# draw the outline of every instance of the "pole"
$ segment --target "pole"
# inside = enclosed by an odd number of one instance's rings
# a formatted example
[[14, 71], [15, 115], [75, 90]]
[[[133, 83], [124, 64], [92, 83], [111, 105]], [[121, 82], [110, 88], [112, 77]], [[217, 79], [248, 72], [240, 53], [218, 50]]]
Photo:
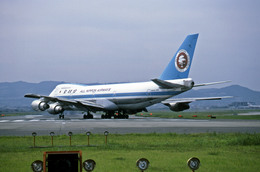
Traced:
[[70, 147], [71, 145], [71, 137], [73, 133], [71, 132], [68, 133], [68, 134], [70, 138]]
[[107, 137], [109, 133], [110, 132], [106, 131], [104, 132], [105, 138], [105, 143], [107, 146]]
[[34, 138], [34, 148], [35, 146], [35, 136], [33, 136]]
[[37, 134], [36, 132], [33, 132], [32, 135], [34, 138], [34, 149], [35, 147], [35, 138]]

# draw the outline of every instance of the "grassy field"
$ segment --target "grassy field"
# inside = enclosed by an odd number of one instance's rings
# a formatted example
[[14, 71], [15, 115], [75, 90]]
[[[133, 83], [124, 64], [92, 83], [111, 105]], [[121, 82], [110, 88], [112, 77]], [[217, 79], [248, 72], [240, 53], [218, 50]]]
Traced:
[[260, 167], [260, 134], [219, 134], [215, 133], [195, 134], [176, 134], [172, 133], [164, 134], [128, 134], [122, 135], [112, 134], [108, 136], [108, 145], [105, 144], [105, 139], [103, 135], [90, 135], [90, 147], [87, 146], [87, 135], [72, 135], [72, 146], [69, 146], [69, 137], [64, 135], [60, 136], [54, 136], [54, 147], [51, 147], [51, 140], [50, 136], [36, 136], [36, 146], [47, 146], [44, 148], [32, 148], [33, 144], [33, 137], [0, 137], [0, 171], [17, 171], [26, 172], [30, 171], [30, 165], [35, 160], [42, 160], [44, 151], [82, 150], [83, 154], [83, 160], [89, 159], [94, 159], [97, 164], [94, 171], [101, 172], [128, 172], [139, 171], [135, 165], [137, 159], [145, 157], [150, 161], [150, 165], [147, 171], [156, 172], [161, 171], [165, 172], [176, 171], [185, 172], [191, 171], [187, 166], [187, 160], [191, 157], [197, 157], [201, 160], [201, 165], [198, 171], [205, 172], [212, 171], [217, 172], [244, 171], [251, 172], [259, 171]]

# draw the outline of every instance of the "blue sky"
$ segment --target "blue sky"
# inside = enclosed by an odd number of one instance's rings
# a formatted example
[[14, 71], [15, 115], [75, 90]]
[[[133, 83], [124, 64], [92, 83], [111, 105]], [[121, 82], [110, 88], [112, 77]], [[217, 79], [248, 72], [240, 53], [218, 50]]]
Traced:
[[260, 91], [259, 67], [260, 63], [259, 57], [260, 47], [260, 19], [260, 1], [246, 0], [239, 1], [235, 0], [214, 0], [210, 1], [202, 0], [179, 0], [175, 1], [169, 0], [134, 0], [128, 1], [112, 0], [108, 1], [104, 0], [82, 0], [70, 1], [62, 0], [56, 1], [0, 0], [0, 7], [0, 74], [0, 82], [28, 81], [26, 82], [59, 81], [82, 83], [106, 82], [125, 82], [146, 81], [159, 76], [187, 35], [193, 33], [200, 33], [190, 73], [196, 83], [228, 80], [232, 80], [232, 84], [239, 84]]

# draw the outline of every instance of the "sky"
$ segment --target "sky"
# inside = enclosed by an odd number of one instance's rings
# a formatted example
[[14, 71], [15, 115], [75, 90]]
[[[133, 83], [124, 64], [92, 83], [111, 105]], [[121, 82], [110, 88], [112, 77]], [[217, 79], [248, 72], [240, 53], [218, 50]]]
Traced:
[[199, 36], [189, 76], [197, 83], [201, 83], [228, 80], [232, 81], [229, 85], [238, 84], [260, 92], [260, 60], [259, 56], [260, 52], [260, 1], [256, 0], [157, 0], [77, 0], [73, 1], [63, 0], [46, 0], [42, 1], [34, 0], [0, 0], [0, 82], [10, 82], [21, 81], [37, 83], [43, 81], [61, 81], [77, 83], [88, 83], [133, 82], [146, 81], [159, 77], [187, 35], [199, 32]]

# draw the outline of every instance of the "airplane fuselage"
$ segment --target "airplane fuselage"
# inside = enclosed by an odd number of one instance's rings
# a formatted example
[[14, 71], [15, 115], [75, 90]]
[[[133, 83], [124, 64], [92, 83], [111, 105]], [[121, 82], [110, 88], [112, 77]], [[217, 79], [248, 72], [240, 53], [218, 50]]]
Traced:
[[[53, 90], [49, 96], [54, 97], [74, 100], [82, 102], [86, 101], [90, 101], [95, 103], [99, 103], [102, 101], [107, 101], [107, 103], [102, 102], [104, 105], [106, 110], [129, 110], [134, 112], [143, 110], [145, 108], [154, 104], [158, 103], [171, 97], [179, 94], [192, 88], [188, 88], [184, 89], [182, 88], [168, 89], [164, 89], [159, 86], [150, 80], [149, 82], [127, 83], [114, 84], [100, 85], [93, 85], [71, 84], [60, 84]], [[192, 81], [191, 77], [186, 79], [168, 80], [167, 82], [178, 84], [183, 84], [183, 82]], [[66, 108], [72, 110], [72, 107]]]

